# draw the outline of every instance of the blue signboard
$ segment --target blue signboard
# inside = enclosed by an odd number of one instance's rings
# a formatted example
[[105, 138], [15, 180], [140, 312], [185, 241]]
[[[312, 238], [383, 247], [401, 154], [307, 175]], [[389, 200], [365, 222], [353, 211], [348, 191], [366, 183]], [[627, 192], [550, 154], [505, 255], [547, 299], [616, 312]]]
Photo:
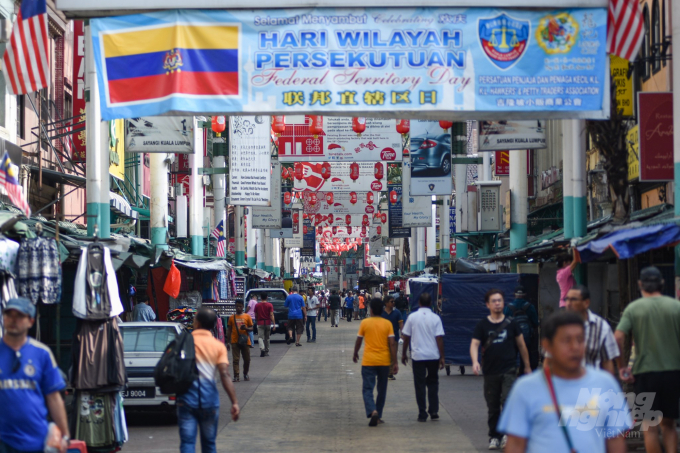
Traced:
[[351, 9], [209, 10], [174, 10], [90, 20], [103, 120], [165, 114], [250, 112], [254, 114], [339, 113], [349, 116], [379, 114], [383, 116], [440, 119], [506, 119], [511, 116], [529, 118], [603, 118], [607, 110], [609, 77], [605, 50], [607, 11], [603, 8], [547, 10], [472, 8], [359, 8]]
[[303, 256], [316, 257], [316, 232], [309, 219], [303, 219], [303, 229], [306, 228], [306, 233], [303, 232], [303, 246], [300, 250], [300, 255]]
[[450, 231], [450, 235], [453, 236], [456, 232], [456, 207], [453, 205], [449, 207], [449, 213]]
[[[403, 213], [402, 200], [402, 185], [388, 185], [388, 234], [390, 238], [409, 238], [411, 235], [411, 228], [405, 227], [402, 226]], [[392, 199], [396, 197], [396, 201]]]

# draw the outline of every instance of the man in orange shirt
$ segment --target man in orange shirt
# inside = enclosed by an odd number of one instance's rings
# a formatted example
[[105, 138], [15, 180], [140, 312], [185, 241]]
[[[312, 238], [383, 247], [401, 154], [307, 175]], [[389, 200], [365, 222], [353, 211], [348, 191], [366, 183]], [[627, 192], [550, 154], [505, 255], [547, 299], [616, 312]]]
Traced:
[[244, 365], [244, 380], [249, 381], [248, 375], [250, 364], [250, 348], [251, 344], [249, 334], [253, 329], [253, 319], [247, 314], [243, 313], [244, 309], [244, 305], [242, 301], [237, 301], [235, 304], [236, 314], [228, 318], [228, 338], [231, 343], [231, 349], [229, 343], [226, 348], [232, 350], [232, 354], [234, 374], [233, 382], [239, 382], [240, 362], [240, 356], [243, 355]]
[[[397, 344], [394, 337], [393, 325], [381, 316], [383, 305], [382, 299], [374, 298], [370, 302], [372, 316], [361, 322], [354, 350], [353, 359], [354, 363], [358, 362], [358, 356], [363, 340], [366, 342], [362, 362], [363, 395], [367, 417], [370, 418], [369, 426], [373, 427], [382, 422], [382, 413], [385, 404], [388, 380], [390, 374], [396, 375], [398, 371], [397, 356]], [[374, 390], [377, 380], [377, 397], [374, 401]]]
[[360, 319], [364, 319], [366, 316], [366, 298], [365, 293], [362, 292], [359, 296], [359, 315]]
[[219, 394], [215, 381], [215, 370], [219, 370], [220, 379], [223, 387], [232, 402], [231, 415], [233, 421], [238, 421], [240, 410], [235, 391], [228, 372], [227, 351], [223, 343], [214, 338], [211, 332], [217, 322], [217, 316], [214, 310], [203, 306], [198, 310], [193, 322], [194, 329], [192, 333], [196, 356], [196, 364], [199, 376], [192, 384], [187, 392], [177, 397], [177, 411], [181, 452], [194, 452], [197, 433], [200, 428], [202, 452], [216, 452], [215, 442], [218, 428], [219, 406], [220, 401]]

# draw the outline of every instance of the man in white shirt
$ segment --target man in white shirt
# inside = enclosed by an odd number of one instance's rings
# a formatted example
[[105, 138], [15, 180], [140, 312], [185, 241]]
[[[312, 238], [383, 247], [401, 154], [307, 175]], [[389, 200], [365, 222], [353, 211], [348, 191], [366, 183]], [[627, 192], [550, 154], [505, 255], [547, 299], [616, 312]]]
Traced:
[[[418, 422], [425, 422], [429, 414], [433, 421], [439, 419], [438, 378], [438, 371], [445, 366], [443, 337], [444, 331], [440, 317], [431, 310], [431, 296], [427, 293], [423, 293], [419, 300], [419, 309], [409, 315], [402, 331], [403, 340], [402, 359], [402, 364], [406, 365], [408, 360], [406, 354], [410, 345], [416, 397], [419, 409]], [[429, 412], [426, 405], [426, 388], [429, 405]]]
[[[307, 320], [306, 324], [307, 342], [316, 342], [316, 324], [317, 310], [319, 305], [319, 301], [312, 288], [308, 290], [307, 305]], [[312, 328], [312, 334], [310, 337], [310, 324]]]

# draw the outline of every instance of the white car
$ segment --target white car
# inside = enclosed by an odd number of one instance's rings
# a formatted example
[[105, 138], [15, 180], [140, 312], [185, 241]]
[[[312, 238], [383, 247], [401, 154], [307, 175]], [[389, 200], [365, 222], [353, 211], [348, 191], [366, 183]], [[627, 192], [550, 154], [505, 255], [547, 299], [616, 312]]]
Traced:
[[124, 343], [124, 362], [129, 381], [126, 389], [121, 392], [126, 409], [138, 409], [174, 411], [176, 400], [174, 395], [165, 395], [160, 393], [160, 389], [154, 385], [154, 369], [161, 357], [167, 345], [177, 337], [184, 328], [182, 324], [171, 322], [128, 322], [119, 324]]

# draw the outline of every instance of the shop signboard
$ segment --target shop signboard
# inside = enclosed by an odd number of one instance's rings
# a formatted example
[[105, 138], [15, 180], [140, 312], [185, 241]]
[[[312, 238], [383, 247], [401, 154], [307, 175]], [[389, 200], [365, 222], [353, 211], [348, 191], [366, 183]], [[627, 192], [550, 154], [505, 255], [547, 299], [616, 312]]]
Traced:
[[674, 179], [673, 142], [673, 94], [669, 92], [639, 92], [638, 97], [639, 152], [640, 160], [640, 181], [669, 181]]
[[541, 120], [525, 121], [516, 121], [503, 120], [499, 121], [479, 121], [479, 151], [497, 151], [508, 150], [539, 149], [546, 148], [545, 122]]
[[125, 138], [126, 152], [135, 153], [174, 153], [193, 154], [193, 117], [165, 116], [163, 117], [143, 117], [131, 118], [127, 121]]

